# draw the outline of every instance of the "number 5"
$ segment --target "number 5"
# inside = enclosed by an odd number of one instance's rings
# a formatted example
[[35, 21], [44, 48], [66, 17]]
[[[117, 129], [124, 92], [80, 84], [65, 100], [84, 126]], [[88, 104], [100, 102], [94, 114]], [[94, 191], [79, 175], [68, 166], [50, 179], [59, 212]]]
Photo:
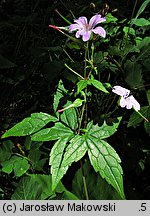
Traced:
[[142, 203], [141, 206], [141, 211], [146, 211], [146, 203]]

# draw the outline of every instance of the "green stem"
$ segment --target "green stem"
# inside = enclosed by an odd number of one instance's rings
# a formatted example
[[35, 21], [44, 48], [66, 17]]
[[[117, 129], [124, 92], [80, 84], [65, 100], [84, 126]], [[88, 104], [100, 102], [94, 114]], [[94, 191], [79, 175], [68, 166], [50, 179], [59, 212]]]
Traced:
[[13, 154], [18, 156], [27, 160], [31, 163], [32, 161], [28, 158], [27, 157], [22, 155], [18, 153], [13, 153]]
[[87, 41], [85, 48], [85, 55], [84, 62], [85, 60], [84, 71], [84, 77], [86, 80], [86, 73], [87, 61], [86, 62], [88, 51], [88, 43]]
[[136, 112], [147, 122], [149, 122], [149, 120], [145, 117], [138, 111]]
[[139, 0], [136, 0], [134, 6], [131, 16], [131, 17], [130, 21], [131, 19], [130, 25], [130, 29], [132, 27], [133, 23], [132, 19], [134, 15], [135, 11], [138, 1]]
[[78, 133], [79, 135], [80, 131], [82, 124], [83, 117], [85, 108], [85, 101], [82, 107], [81, 115], [79, 125]]
[[75, 62], [74, 61], [64, 48], [63, 49], [63, 50], [68, 57], [71, 61], [71, 62]]
[[84, 80], [84, 77], [83, 77], [71, 68], [65, 63], [64, 65], [71, 71], [79, 77]]
[[72, 23], [67, 19], [61, 14], [60, 13], [56, 8], [55, 11], [64, 21], [70, 25]]
[[81, 165], [82, 177], [83, 181], [83, 185], [85, 193], [86, 200], [89, 200], [89, 197], [86, 183], [86, 179], [85, 179], [83, 167], [82, 160], [80, 161]]

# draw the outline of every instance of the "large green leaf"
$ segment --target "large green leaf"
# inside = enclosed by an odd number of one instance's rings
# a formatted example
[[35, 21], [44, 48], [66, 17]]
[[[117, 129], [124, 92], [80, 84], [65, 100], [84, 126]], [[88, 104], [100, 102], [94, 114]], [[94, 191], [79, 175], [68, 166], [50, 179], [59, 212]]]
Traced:
[[100, 140], [96, 138], [92, 137], [91, 137], [87, 135], [85, 138], [89, 149], [88, 152], [88, 156], [89, 154], [90, 161], [95, 171], [100, 173], [101, 177], [106, 179], [107, 182], [113, 186], [120, 195], [123, 199], [124, 198], [123, 183], [122, 175], [123, 173], [122, 169], [120, 165], [121, 160], [120, 159], [116, 152], [108, 143], [103, 140]]
[[[55, 189], [55, 188], [68, 169], [68, 168], [72, 163], [72, 162], [80, 160], [85, 154], [87, 150], [85, 143], [85, 142], [82, 136], [77, 135], [72, 139], [70, 140], [70, 144], [66, 147], [66, 145], [70, 138], [68, 137], [63, 137], [56, 142], [51, 151], [50, 157], [50, 161], [52, 177], [52, 181], [53, 183], [52, 188]], [[64, 149], [66, 148], [66, 150]]]
[[36, 133], [32, 135], [31, 136], [32, 141], [47, 141], [60, 139], [60, 138], [65, 136], [66, 137], [72, 137], [74, 133], [73, 132], [71, 129], [60, 122], [58, 122], [51, 128], [49, 128], [43, 129]]
[[[108, 137], [112, 135], [116, 130], [119, 124], [119, 122], [114, 124], [115, 125], [109, 126], [107, 126], [105, 122], [100, 128], [98, 125], [92, 125], [92, 122], [88, 124], [86, 133], [83, 135], [87, 146], [88, 148], [88, 153], [90, 160], [90, 161], [96, 172], [99, 172], [102, 177], [106, 179], [107, 182], [113, 186], [123, 199], [124, 197], [122, 173], [123, 175], [122, 169], [120, 165], [121, 160], [116, 152], [106, 141], [102, 140], [103, 139]], [[119, 120], [120, 121], [121, 117]]]
[[[88, 198], [90, 200], [116, 200], [121, 199], [121, 198], [117, 192], [111, 185], [107, 183], [105, 179], [102, 178], [99, 174], [100, 173], [96, 173], [93, 168], [90, 164], [88, 160], [83, 164], [83, 165], [76, 173], [73, 179], [72, 188], [72, 192], [78, 196], [81, 200], [84, 200]], [[84, 178], [85, 180], [85, 181], [83, 180]]]
[[52, 182], [52, 189], [54, 190], [59, 182], [66, 172], [68, 168], [68, 166], [62, 166], [62, 160], [64, 152], [64, 150], [69, 139], [68, 137], [63, 137], [57, 141], [54, 145], [51, 151], [50, 155], [50, 159], [49, 163], [51, 166]]
[[[87, 150], [84, 139], [82, 136], [76, 135], [75, 137], [71, 139], [69, 144], [66, 149], [65, 148], [67, 143], [69, 140], [69, 138], [67, 137], [62, 138], [57, 141], [53, 147], [51, 151], [50, 158], [51, 171], [52, 175], [53, 189], [55, 189], [55, 188], [68, 169], [69, 166], [74, 162], [76, 162], [82, 158], [85, 154]], [[65, 149], [65, 153], [64, 154], [64, 149]]]
[[118, 121], [112, 125], [111, 126], [106, 124], [106, 122], [104, 122], [102, 126], [99, 127], [98, 124], [94, 125], [93, 126], [93, 122], [89, 122], [87, 126], [88, 135], [89, 133], [91, 137], [94, 137], [100, 139], [104, 139], [109, 137], [115, 133], [116, 132], [119, 125], [122, 117], [118, 117]]
[[86, 143], [84, 137], [80, 135], [77, 135], [71, 139], [69, 144], [66, 149], [62, 163], [62, 166], [67, 166], [71, 165], [71, 163], [79, 161], [85, 154], [88, 148], [87, 149]]
[[58, 121], [57, 118], [48, 114], [40, 112], [41, 113], [35, 113], [31, 114], [31, 117], [28, 117], [26, 118], [22, 121], [18, 123], [7, 131], [2, 135], [2, 138], [5, 138], [11, 136], [24, 136], [29, 135], [38, 131], [42, 128], [48, 123], [50, 122], [54, 122]]

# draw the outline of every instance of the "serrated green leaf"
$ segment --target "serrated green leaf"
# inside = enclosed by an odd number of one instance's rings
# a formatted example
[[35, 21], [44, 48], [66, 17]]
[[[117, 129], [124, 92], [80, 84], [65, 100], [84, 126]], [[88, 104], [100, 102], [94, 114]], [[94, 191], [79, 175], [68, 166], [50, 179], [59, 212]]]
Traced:
[[79, 161], [85, 154], [87, 150], [86, 142], [83, 136], [77, 135], [71, 139], [69, 144], [66, 149], [62, 163], [62, 166], [70, 166], [71, 164], [71, 163]]
[[[78, 122], [77, 115], [76, 111], [74, 107], [71, 108], [66, 110], [62, 113], [60, 117], [62, 122], [64, 122], [66, 125], [74, 130], [78, 127]], [[65, 106], [65, 107], [71, 105], [69, 104], [73, 104], [72, 103], [68, 101], [66, 105]]]
[[[133, 112], [130, 117], [128, 123], [127, 127], [132, 127], [130, 126], [137, 127], [138, 124], [143, 121], [143, 119], [137, 112]], [[147, 118], [147, 113], [149, 106], [145, 106], [140, 109], [140, 113]]]
[[120, 195], [123, 199], [124, 198], [123, 183], [122, 175], [123, 173], [122, 169], [120, 165], [121, 160], [120, 159], [115, 150], [106, 142], [93, 137], [87, 136], [86, 139], [87, 144], [89, 148], [88, 153], [90, 160], [91, 163], [95, 171], [100, 173], [101, 177], [106, 179], [107, 182], [113, 186]]
[[62, 159], [66, 145], [70, 138], [68, 137], [63, 137], [59, 139], [54, 145], [52, 149], [50, 154], [50, 158], [49, 165], [51, 165], [52, 182], [52, 190], [54, 190], [59, 182], [60, 182], [61, 179], [64, 175], [68, 169], [68, 166], [62, 166]]
[[77, 84], [77, 94], [78, 94], [84, 89], [87, 87], [87, 80], [80, 80]]
[[32, 135], [31, 136], [31, 140], [34, 141], [47, 141], [60, 139], [60, 138], [65, 136], [72, 137], [74, 133], [73, 132], [71, 129], [60, 122], [56, 122], [58, 123], [54, 123], [56, 124], [51, 128], [42, 129], [42, 130]]
[[62, 80], [60, 80], [57, 88], [56, 94], [54, 96], [53, 108], [56, 113], [57, 116], [60, 115], [56, 112], [61, 98], [65, 96], [64, 95], [68, 92], [67, 91], [64, 87]]
[[[67, 137], [62, 138], [57, 141], [51, 151], [50, 158], [50, 165], [53, 165], [51, 166], [52, 180], [53, 184], [52, 188], [55, 189], [55, 188], [68, 169], [69, 166], [74, 162], [76, 162], [82, 158], [85, 154], [87, 150], [86, 144], [84, 139], [82, 136], [78, 135], [77, 135], [75, 137], [71, 139], [71, 140]], [[63, 152], [65, 148], [68, 141], [70, 142], [65, 151], [65, 153]]]
[[109, 93], [101, 82], [97, 80], [93, 79], [89, 80], [88, 79], [88, 84], [92, 84], [93, 86], [101, 91], [106, 92], [104, 93]]
[[18, 123], [2, 135], [2, 138], [5, 138], [11, 136], [24, 136], [29, 135], [38, 131], [42, 128], [48, 123], [50, 122], [54, 122], [58, 121], [57, 118], [48, 114], [40, 112], [41, 113], [35, 113], [31, 114], [31, 117], [28, 117], [26, 118], [22, 121]]
[[108, 143], [103, 140], [102, 139], [106, 138], [112, 135], [116, 130], [118, 126], [121, 119], [119, 116], [118, 121], [119, 119], [118, 123], [114, 123], [112, 126], [108, 126], [105, 122], [100, 128], [98, 125], [94, 125], [91, 121], [87, 126], [87, 128], [85, 134], [83, 135], [86, 142], [86, 144], [88, 148], [88, 152], [90, 160], [90, 161], [96, 172], [99, 172], [102, 177], [106, 179], [106, 181], [114, 187], [118, 192], [123, 199], [124, 197], [123, 187], [122, 172], [123, 174], [122, 169], [120, 165], [121, 160], [116, 152]]
[[110, 126], [105, 123], [107, 122], [104, 122], [102, 126], [99, 127], [97, 123], [97, 125], [93, 125], [93, 122], [92, 121], [88, 123], [87, 127], [88, 135], [89, 133], [91, 137], [94, 137], [100, 139], [104, 139], [109, 137], [115, 133], [116, 132], [122, 118], [123, 117], [118, 117], [118, 122], [114, 123], [112, 123], [114, 124]]
[[27, 160], [23, 158], [24, 159], [20, 158], [18, 160], [14, 162], [14, 172], [15, 176], [19, 177], [23, 175], [25, 173], [26, 173], [30, 166]]

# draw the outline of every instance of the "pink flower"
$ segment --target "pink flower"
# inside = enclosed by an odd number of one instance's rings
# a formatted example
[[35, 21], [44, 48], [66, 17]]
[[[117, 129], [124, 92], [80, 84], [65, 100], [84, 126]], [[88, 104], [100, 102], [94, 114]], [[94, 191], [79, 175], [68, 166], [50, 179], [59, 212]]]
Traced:
[[70, 32], [76, 31], [77, 30], [75, 37], [78, 38], [81, 36], [82, 36], [82, 40], [84, 41], [88, 41], [89, 40], [92, 33], [92, 32], [101, 36], [105, 38], [106, 36], [106, 31], [101, 27], [96, 25], [107, 20], [105, 19], [107, 18], [101, 17], [101, 15], [96, 14], [98, 15], [94, 15], [90, 20], [88, 25], [88, 23], [87, 18], [83, 16], [78, 18], [77, 20], [74, 20], [75, 24], [71, 24], [69, 27]]
[[120, 106], [123, 108], [126, 107], [127, 109], [131, 109], [133, 107], [135, 110], [136, 111], [138, 112], [140, 109], [140, 105], [136, 99], [131, 95], [130, 94], [130, 90], [127, 89], [120, 86], [114, 86], [112, 90], [112, 92], [116, 93], [116, 94], [121, 96], [120, 102]]

